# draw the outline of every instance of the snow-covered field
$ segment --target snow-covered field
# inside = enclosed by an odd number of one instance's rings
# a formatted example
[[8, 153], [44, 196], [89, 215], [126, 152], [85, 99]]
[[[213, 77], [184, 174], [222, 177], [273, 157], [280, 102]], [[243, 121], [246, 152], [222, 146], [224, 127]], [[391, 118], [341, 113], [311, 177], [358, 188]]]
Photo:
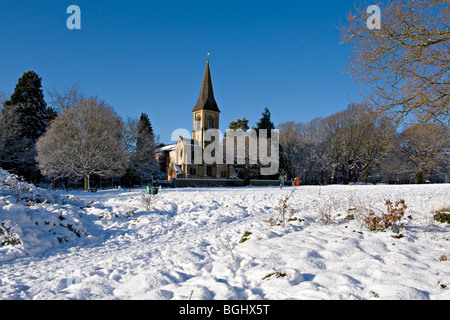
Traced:
[[[241, 299], [450, 299], [450, 225], [433, 220], [433, 211], [450, 202], [450, 185], [344, 186], [304, 186], [296, 188], [288, 202], [288, 210], [295, 209], [294, 218], [284, 226], [268, 222], [272, 217], [276, 223], [278, 202], [291, 193], [292, 187], [279, 188], [271, 187], [162, 189], [151, 211], [145, 211], [140, 189], [106, 190], [97, 193], [71, 192], [49, 192], [12, 179], [6, 172], [0, 170], [0, 245], [0, 281], [0, 299]], [[385, 199], [397, 200], [404, 199], [407, 206], [404, 229], [395, 234], [391, 228], [376, 232], [370, 231], [360, 219], [369, 212], [386, 212]], [[240, 243], [245, 233], [247, 241]]]

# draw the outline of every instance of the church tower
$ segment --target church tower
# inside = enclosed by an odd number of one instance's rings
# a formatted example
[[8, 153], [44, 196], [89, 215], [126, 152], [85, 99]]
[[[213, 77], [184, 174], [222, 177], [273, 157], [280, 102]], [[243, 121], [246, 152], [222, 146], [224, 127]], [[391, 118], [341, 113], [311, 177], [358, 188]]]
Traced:
[[192, 111], [193, 113], [193, 125], [192, 138], [197, 141], [198, 141], [203, 150], [205, 148], [204, 135], [206, 130], [213, 129], [219, 129], [219, 117], [220, 111], [214, 97], [210, 68], [208, 59], [206, 66], [202, 83], [198, 100]]

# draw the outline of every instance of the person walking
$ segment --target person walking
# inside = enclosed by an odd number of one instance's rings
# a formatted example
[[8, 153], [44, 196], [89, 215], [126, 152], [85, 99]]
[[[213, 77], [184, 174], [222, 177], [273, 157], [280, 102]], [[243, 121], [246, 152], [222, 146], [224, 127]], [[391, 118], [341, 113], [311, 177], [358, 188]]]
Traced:
[[281, 175], [279, 178], [280, 182], [280, 188], [281, 190], [284, 184], [284, 176]]

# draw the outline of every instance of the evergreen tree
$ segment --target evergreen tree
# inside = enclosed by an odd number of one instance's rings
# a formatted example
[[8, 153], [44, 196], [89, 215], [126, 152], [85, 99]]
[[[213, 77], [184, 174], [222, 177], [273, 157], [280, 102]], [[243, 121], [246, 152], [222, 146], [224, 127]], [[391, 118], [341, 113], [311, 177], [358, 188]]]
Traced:
[[153, 129], [149, 119], [148, 115], [142, 112], [140, 118], [138, 122], [137, 143], [136, 145], [137, 151], [141, 150], [145, 150], [146, 145], [150, 143], [154, 146], [154, 138]]
[[42, 79], [33, 71], [27, 71], [19, 79], [14, 91], [9, 100], [5, 101], [4, 106], [6, 109], [17, 105], [16, 111], [19, 115], [20, 138], [28, 138], [34, 141], [38, 139], [45, 131], [48, 126], [50, 121], [56, 117], [56, 113], [52, 108], [48, 108], [44, 98], [42, 86]]
[[250, 130], [248, 124], [249, 120], [245, 118], [242, 119], [238, 119], [230, 123], [229, 128], [230, 129], [234, 130], [241, 129], [244, 131]]
[[256, 123], [256, 129], [258, 136], [259, 134], [259, 130], [262, 129], [267, 129], [267, 137], [270, 137], [271, 135], [271, 130], [275, 129], [275, 127], [272, 121], [271, 120], [271, 116], [270, 112], [267, 107], [264, 110], [263, 114], [262, 112], [262, 116], [259, 121], [259, 122]]
[[[267, 106], [264, 110], [260, 119], [256, 124], [256, 131], [259, 139], [263, 139], [267, 137], [268, 141], [271, 141], [272, 137], [272, 131], [270, 131], [275, 129], [275, 126], [271, 120], [271, 114]], [[267, 130], [267, 136], [261, 136], [260, 134], [260, 130], [263, 129]], [[284, 162], [280, 161], [280, 153], [281, 149], [279, 149], [279, 153], [278, 157], [279, 165], [285, 166]], [[277, 178], [275, 174], [274, 176], [264, 176], [266, 177], [261, 176], [261, 178], [269, 179], [273, 179]], [[268, 142], [267, 145], [268, 149], [267, 150], [267, 154], [269, 154], [270, 150], [270, 143], [272, 142]], [[259, 152], [265, 152], [260, 150]], [[282, 169], [282, 166], [278, 168]]]
[[132, 170], [136, 172], [141, 184], [145, 183], [155, 175], [159, 173], [159, 167], [155, 159], [155, 139], [152, 126], [149, 119], [148, 114], [142, 113], [137, 124], [136, 145], [136, 151], [132, 158]]
[[44, 98], [42, 86], [42, 79], [33, 71], [27, 71], [19, 79], [14, 91], [9, 100], [4, 101], [0, 116], [0, 120], [2, 127], [0, 134], [0, 165], [5, 169], [23, 176], [27, 180], [33, 182], [37, 182], [41, 177], [34, 158], [36, 157], [35, 144], [38, 138], [43, 135], [51, 120], [55, 118], [56, 114], [52, 108], [48, 108]]

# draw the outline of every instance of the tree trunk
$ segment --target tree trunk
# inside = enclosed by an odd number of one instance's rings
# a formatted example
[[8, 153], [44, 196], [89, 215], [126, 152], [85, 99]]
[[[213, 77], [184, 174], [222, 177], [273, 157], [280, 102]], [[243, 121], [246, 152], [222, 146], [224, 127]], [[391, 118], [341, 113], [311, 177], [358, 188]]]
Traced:
[[250, 185], [250, 178], [248, 165], [244, 165], [243, 177], [244, 179], [244, 186], [246, 186]]
[[424, 178], [423, 180], [424, 175], [422, 169], [419, 169], [416, 173], [415, 177], [416, 179], [416, 184], [422, 184], [424, 182]]
[[90, 188], [90, 176], [89, 174], [85, 174], [84, 177], [84, 191], [88, 191]]
[[369, 167], [368, 164], [364, 170], [364, 182], [366, 183], [368, 182], [369, 172]]

